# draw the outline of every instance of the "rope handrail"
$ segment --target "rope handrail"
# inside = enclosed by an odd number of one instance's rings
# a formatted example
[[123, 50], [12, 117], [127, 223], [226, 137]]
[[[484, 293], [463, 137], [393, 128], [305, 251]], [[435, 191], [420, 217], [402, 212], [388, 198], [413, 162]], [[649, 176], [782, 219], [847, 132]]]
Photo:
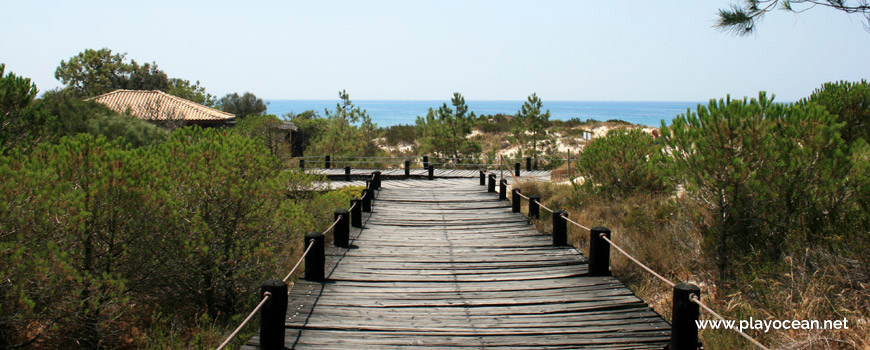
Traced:
[[296, 270], [301, 264], [302, 263], [312, 247], [314, 246], [315, 240], [311, 239], [308, 246], [300, 258], [295, 265], [282, 281], [286, 283]]
[[343, 215], [339, 215], [333, 223], [327, 229], [322, 232], [322, 234], [326, 234], [335, 227], [338, 223], [343, 217]]
[[578, 223], [578, 222], [572, 220], [567, 217], [566, 215], [562, 214], [561, 213], [561, 217], [567, 221], [579, 227], [588, 231], [592, 231], [591, 230], [590, 228]]
[[501, 166], [503, 166], [507, 169], [509, 173], [512, 177], [514, 181], [514, 184], [519, 184], [519, 183], [516, 176], [510, 169], [507, 165], [504, 159], [504, 157], [501, 157], [500, 162]]
[[536, 200], [535, 202], [543, 209], [551, 213], [551, 214], [555, 212], [551, 209], [547, 207], [542, 203], [541, 204], [540, 200]]
[[[612, 247], [622, 254], [631, 261], [672, 288], [675, 288], [676, 284], [650, 268], [626, 252], [626, 251], [609, 239], [605, 233], [598, 235]], [[691, 301], [699, 306], [722, 321], [726, 321], [723, 317], [701, 302], [696, 295], [693, 294], [689, 297]], [[769, 350], [769, 349], [756, 340], [740, 330], [731, 328], [740, 335], [761, 349], [765, 350]], [[561, 217], [567, 221], [575, 225], [588, 231], [592, 231], [590, 228], [570, 219], [564, 214], [560, 214]], [[550, 212], [555, 214], [555, 212], [543, 205], [540, 201], [536, 199], [535, 202], [542, 208]], [[519, 192], [516, 194], [529, 201], [531, 199]]]
[[252, 318], [263, 306], [267, 300], [271, 297], [271, 292], [265, 292], [263, 298], [260, 302], [254, 309], [246, 318], [230, 335], [216, 350], [221, 350], [225, 348], [238, 334], [241, 330]]
[[614, 243], [603, 233], [599, 235], [599, 236], [609, 243], [614, 248], [636, 264], [648, 272], [673, 288], [676, 284], [667, 279], [656, 272], [642, 263], [638, 260], [626, 252], [620, 247]]
[[[699, 299], [695, 294], [691, 294], [689, 298], [692, 302], [696, 304], [700, 307], [720, 320], [724, 322], [727, 320], [709, 307], [699, 300]], [[732, 327], [731, 329], [761, 349], [768, 350], [770, 349], [768, 348], [750, 336], [738, 329]]]
[[[252, 311], [246, 318], [216, 350], [222, 350], [236, 337], [241, 330], [262, 307], [271, 296], [271, 292], [265, 292], [262, 300]], [[314, 245], [315, 239], [310, 239], [308, 246], [300, 258], [292, 269], [282, 280], [282, 282], [286, 283], [299, 267]], [[344, 215], [339, 215], [333, 223], [322, 233], [325, 234], [334, 228], [342, 219]], [[288, 295], [290, 293], [288, 289]]]

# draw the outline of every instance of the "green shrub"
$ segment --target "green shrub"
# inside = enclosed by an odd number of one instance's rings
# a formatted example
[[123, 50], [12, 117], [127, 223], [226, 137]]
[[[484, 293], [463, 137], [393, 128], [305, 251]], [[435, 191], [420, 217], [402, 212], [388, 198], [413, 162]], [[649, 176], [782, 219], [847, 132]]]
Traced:
[[397, 145], [401, 143], [413, 144], [416, 140], [416, 133], [414, 125], [395, 125], [387, 128], [383, 130], [382, 134], [385, 140], [387, 145]]
[[658, 147], [651, 136], [639, 129], [613, 129], [603, 138], [599, 138], [587, 145], [580, 157], [576, 167], [577, 173], [584, 178], [586, 187], [592, 191], [601, 193], [613, 197], [617, 197], [636, 192], [663, 191], [665, 187], [655, 168], [654, 164], [650, 162], [650, 158], [657, 153]]
[[851, 82], [843, 81], [826, 83], [820, 88], [815, 90], [809, 98], [803, 99], [801, 103], [814, 103], [824, 107], [830, 113], [837, 116], [838, 120], [846, 124], [841, 131], [841, 136], [847, 143], [851, 143], [860, 138], [870, 143], [870, 83], [863, 79], [859, 82]]
[[849, 189], [847, 175], [851, 168], [845, 143], [839, 136], [840, 123], [821, 107], [810, 104], [787, 105], [775, 104], [762, 91], [757, 99], [711, 101], [708, 106], [699, 106], [697, 112], [678, 116], [670, 127], [662, 126], [662, 138], [667, 147], [662, 159], [669, 163], [667, 168], [677, 182], [685, 184], [689, 193], [712, 212], [713, 221], [705, 231], [707, 256], [713, 257], [723, 278], [734, 271], [733, 267], [750, 262], [775, 263], [789, 247], [813, 247], [839, 238], [843, 233], [836, 229], [851, 214], [855, 192]]
[[160, 143], [166, 140], [169, 134], [166, 130], [155, 125], [134, 117], [125, 115], [112, 113], [107, 115], [96, 115], [87, 120], [87, 130], [91, 135], [98, 136], [103, 136], [112, 141], [120, 138], [134, 147], [142, 147]]

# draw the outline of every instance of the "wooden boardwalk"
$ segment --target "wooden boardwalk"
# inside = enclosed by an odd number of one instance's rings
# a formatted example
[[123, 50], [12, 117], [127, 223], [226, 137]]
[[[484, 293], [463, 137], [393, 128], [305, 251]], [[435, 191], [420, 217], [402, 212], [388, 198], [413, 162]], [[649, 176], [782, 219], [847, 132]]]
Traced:
[[[390, 349], [410, 346], [435, 349], [526, 348], [662, 349], [669, 342], [670, 326], [619, 281], [611, 277], [588, 277], [585, 257], [572, 247], [555, 248], [549, 235], [538, 233], [521, 214], [511, 213], [508, 201], [500, 201], [475, 179], [455, 179], [386, 181], [362, 229], [352, 229], [349, 249], [327, 247], [327, 283], [313, 283], [301, 280], [292, 287], [287, 315], [285, 345], [289, 348], [340, 349]], [[254, 349], [259, 339], [255, 336], [245, 348]]]
[[[433, 174], [435, 178], [479, 178], [479, 170], [475, 169], [470, 170], [466, 169], [449, 169], [435, 168]], [[404, 177], [404, 169], [351, 169], [352, 176], [363, 176], [370, 175], [375, 171], [382, 171], [382, 176], [389, 177]], [[523, 178], [550, 181], [551, 171], [534, 170], [530, 171], [521, 170], [521, 174]], [[335, 177], [344, 176], [345, 172], [344, 168], [322, 169], [324, 168], [305, 169], [308, 173], [325, 174], [331, 177]], [[426, 169], [410, 169], [410, 176], [418, 178], [426, 177], [428, 173]], [[506, 178], [511, 176], [508, 171], [503, 171]], [[499, 170], [494, 170], [495, 174], [499, 174]]]

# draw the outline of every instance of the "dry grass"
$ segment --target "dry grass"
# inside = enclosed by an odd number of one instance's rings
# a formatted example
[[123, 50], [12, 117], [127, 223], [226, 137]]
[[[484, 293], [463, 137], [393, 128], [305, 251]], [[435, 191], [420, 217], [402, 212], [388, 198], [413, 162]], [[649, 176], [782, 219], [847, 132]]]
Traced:
[[[701, 286], [703, 302], [727, 318], [739, 320], [757, 319], [768, 320], [848, 320], [849, 330], [778, 330], [767, 332], [746, 332], [772, 349], [870, 349], [870, 292], [863, 271], [837, 258], [808, 252], [802, 256], [785, 258], [786, 271], [759, 270], [746, 272], [758, 277], [754, 283], [734, 287], [734, 281], [717, 281], [713, 265], [707, 262], [701, 248], [702, 230], [710, 215], [689, 200], [663, 195], [638, 195], [616, 201], [605, 201], [584, 194], [568, 185], [527, 182], [518, 186], [525, 195], [541, 195], [543, 204], [551, 208], [567, 210], [571, 219], [589, 227], [606, 226], [612, 230], [614, 242], [639, 260], [674, 282], [686, 281]], [[671, 312], [671, 288], [653, 277], [613, 249], [611, 267], [614, 274], [660, 314], [669, 320]], [[706, 349], [753, 349], [753, 345], [731, 330], [707, 330], [700, 333]], [[569, 242], [583, 252], [588, 253], [589, 232], [569, 224]], [[542, 218], [532, 223], [542, 232], [551, 232], [551, 219], [548, 212], [541, 210]], [[714, 319], [702, 311], [702, 318]], [[523, 211], [527, 214], [527, 204], [523, 203]]]

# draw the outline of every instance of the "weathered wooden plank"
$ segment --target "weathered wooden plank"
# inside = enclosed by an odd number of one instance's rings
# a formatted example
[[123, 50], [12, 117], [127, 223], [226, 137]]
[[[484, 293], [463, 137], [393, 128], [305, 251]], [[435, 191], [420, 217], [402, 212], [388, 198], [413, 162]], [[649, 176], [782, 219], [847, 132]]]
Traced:
[[[315, 283], [299, 280], [291, 290], [286, 325], [286, 345], [291, 348], [334, 349], [390, 349], [409, 346], [438, 349], [495, 348], [530, 348], [661, 349], [668, 342], [669, 325], [620, 282], [612, 277], [588, 277], [587, 259], [574, 248], [552, 247], [552, 237], [536, 232], [522, 215], [510, 212], [508, 201], [500, 201], [477, 182], [478, 171], [446, 169], [435, 172], [439, 176], [466, 178], [385, 181], [373, 204], [373, 214], [364, 216], [365, 228], [351, 230], [351, 248], [330, 247], [327, 251], [327, 283]], [[328, 174], [344, 175], [343, 168], [322, 171]], [[401, 170], [382, 172], [386, 175], [404, 175]], [[257, 346], [258, 338], [253, 337], [247, 347]]]

